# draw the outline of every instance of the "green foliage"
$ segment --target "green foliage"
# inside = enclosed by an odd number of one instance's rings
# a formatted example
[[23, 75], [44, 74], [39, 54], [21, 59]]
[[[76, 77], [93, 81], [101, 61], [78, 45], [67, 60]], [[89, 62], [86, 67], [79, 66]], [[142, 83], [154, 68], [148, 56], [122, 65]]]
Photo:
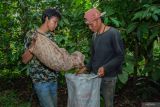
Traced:
[[17, 96], [16, 92], [12, 90], [8, 91], [7, 90], [3, 92], [0, 92], [0, 97], [1, 95], [0, 99], [0, 103], [1, 107], [17, 107], [17, 105], [20, 107], [30, 107], [30, 103], [29, 102], [21, 101], [21, 100], [17, 98]]
[[160, 84], [157, 82], [151, 79], [146, 78], [144, 77], [140, 77], [142, 78], [138, 78], [135, 83], [136, 83], [137, 92], [136, 90], [137, 99], [145, 101], [147, 100], [151, 100], [155, 97], [153, 96], [159, 96], [160, 94], [159, 95], [159, 90]]
[[134, 68], [134, 64], [133, 61], [134, 63], [134, 58], [132, 53], [127, 53], [126, 55], [125, 62], [126, 62], [123, 67], [122, 74], [120, 74], [118, 75], [118, 79], [119, 79], [121, 83], [125, 84], [128, 80], [129, 76], [132, 76], [134, 72], [133, 66]]
[[157, 22], [159, 19], [158, 18], [160, 15], [160, 6], [151, 5], [147, 4], [146, 4], [142, 6], [142, 10], [137, 12], [138, 13], [135, 13], [133, 18], [132, 19], [133, 21], [137, 19], [141, 20], [139, 21], [152, 19]]
[[67, 49], [70, 53], [77, 50], [82, 52], [86, 57], [85, 63], [87, 63], [90, 57], [90, 49], [91, 33], [85, 24], [83, 18], [84, 12], [92, 7], [96, 7], [101, 10], [106, 12], [106, 14], [103, 18], [105, 24], [118, 28], [122, 35], [126, 49], [125, 52], [126, 53], [125, 62], [122, 74], [118, 76], [121, 83], [125, 84], [128, 80], [129, 77], [146, 76], [153, 79], [157, 81], [160, 80], [159, 66], [160, 56], [160, 42], [159, 38], [160, 32], [160, 11], [159, 0], [121, 0], [108, 0], [106, 3], [106, 0], [57, 0], [44, 0], [40, 2], [36, 0], [9, 0], [5, 1], [3, 0], [0, 4], [0, 39], [0, 71], [1, 71], [0, 75], [18, 75], [26, 71], [26, 66], [21, 63], [21, 56], [24, 51], [24, 44], [23, 42], [26, 32], [31, 29], [36, 29], [41, 23], [41, 14], [43, 10], [49, 7], [58, 7], [62, 14], [62, 19], [60, 22], [58, 27], [55, 32], [55, 40], [59, 46]]
[[[158, 64], [160, 54], [155, 52], [155, 50], [159, 50], [152, 47], [155, 47], [153, 46], [160, 47], [159, 42], [156, 44], [153, 43], [157, 40], [160, 33], [159, 14], [160, 16], [159, 12], [160, 6], [157, 4], [158, 0], [150, 0], [148, 1], [144, 0], [140, 1], [118, 0], [112, 0], [108, 2], [102, 1], [100, 3], [101, 10], [103, 10], [107, 13], [104, 19], [104, 22], [112, 26], [118, 27], [122, 34], [126, 49], [126, 58], [123, 71], [118, 77], [119, 77], [120, 82], [125, 83], [127, 82], [129, 76], [148, 76], [157, 80], [159, 80], [159, 74], [158, 70], [159, 70]], [[132, 53], [132, 60], [128, 59], [128, 53]]]

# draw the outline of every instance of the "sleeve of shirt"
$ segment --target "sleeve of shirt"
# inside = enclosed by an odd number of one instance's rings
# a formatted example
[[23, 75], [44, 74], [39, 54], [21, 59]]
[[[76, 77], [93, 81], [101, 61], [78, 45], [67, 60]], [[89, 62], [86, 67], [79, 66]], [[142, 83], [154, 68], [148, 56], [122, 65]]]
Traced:
[[28, 31], [25, 36], [24, 41], [24, 43], [25, 47], [24, 45], [25, 49], [28, 49], [34, 36], [34, 32], [32, 31]]
[[116, 32], [113, 32], [113, 35], [111, 41], [112, 39], [112, 43], [114, 50], [114, 51], [116, 55], [114, 58], [104, 65], [103, 66], [106, 72], [108, 72], [116, 67], [121, 66], [123, 62], [124, 58], [124, 47], [123, 42], [120, 36], [120, 33], [118, 31], [114, 31]]

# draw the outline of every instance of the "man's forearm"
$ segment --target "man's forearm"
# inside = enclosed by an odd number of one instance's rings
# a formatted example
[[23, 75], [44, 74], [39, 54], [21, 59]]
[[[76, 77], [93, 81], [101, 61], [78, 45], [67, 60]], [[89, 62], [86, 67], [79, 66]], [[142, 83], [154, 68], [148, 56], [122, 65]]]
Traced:
[[22, 56], [22, 61], [25, 65], [26, 64], [33, 58], [33, 54], [27, 49]]

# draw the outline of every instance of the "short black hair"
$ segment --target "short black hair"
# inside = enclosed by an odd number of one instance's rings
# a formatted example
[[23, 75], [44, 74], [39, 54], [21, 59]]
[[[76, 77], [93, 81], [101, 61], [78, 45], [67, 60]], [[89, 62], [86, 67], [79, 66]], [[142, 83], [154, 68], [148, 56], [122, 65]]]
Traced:
[[44, 23], [47, 16], [48, 18], [49, 19], [53, 16], [59, 18], [57, 19], [61, 19], [61, 15], [58, 9], [53, 8], [49, 8], [45, 10], [42, 15], [42, 23]]

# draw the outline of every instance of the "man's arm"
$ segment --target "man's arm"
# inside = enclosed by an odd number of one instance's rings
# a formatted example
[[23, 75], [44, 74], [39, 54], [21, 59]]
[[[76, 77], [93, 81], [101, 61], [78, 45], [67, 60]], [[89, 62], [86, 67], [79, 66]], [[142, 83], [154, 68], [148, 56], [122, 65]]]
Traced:
[[25, 65], [26, 64], [33, 58], [33, 54], [31, 52], [34, 46], [35, 42], [34, 35], [32, 31], [29, 31], [30, 32], [27, 32], [25, 40], [24, 38], [25, 44], [25, 51], [22, 55], [22, 61]]
[[25, 65], [26, 64], [33, 58], [33, 54], [28, 50], [30, 49], [25, 49], [27, 50], [23, 53], [22, 57], [22, 61]]
[[118, 66], [122, 65], [122, 63], [124, 59], [124, 47], [123, 42], [120, 36], [120, 34], [117, 30], [117, 32], [114, 32], [114, 34], [112, 40], [113, 47], [116, 55], [114, 58], [107, 63], [103, 65], [105, 72], [107, 72], [112, 69], [113, 69]]

